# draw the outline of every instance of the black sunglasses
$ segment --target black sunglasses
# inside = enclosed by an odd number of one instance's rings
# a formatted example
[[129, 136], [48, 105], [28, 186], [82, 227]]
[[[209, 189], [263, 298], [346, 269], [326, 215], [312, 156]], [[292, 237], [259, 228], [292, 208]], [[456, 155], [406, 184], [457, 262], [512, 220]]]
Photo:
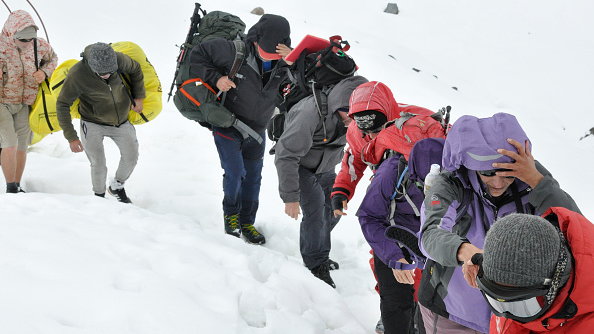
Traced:
[[29, 42], [33, 40], [33, 38], [28, 38], [30, 39], [17, 39], [21, 42], [25, 42], [23, 43]]
[[[493, 169], [491, 170], [485, 170], [477, 171], [477, 173], [483, 176], [488, 177], [495, 177], [497, 172], [500, 172], [513, 171], [509, 169]], [[513, 176], [506, 176], [506, 178], [516, 178]]]

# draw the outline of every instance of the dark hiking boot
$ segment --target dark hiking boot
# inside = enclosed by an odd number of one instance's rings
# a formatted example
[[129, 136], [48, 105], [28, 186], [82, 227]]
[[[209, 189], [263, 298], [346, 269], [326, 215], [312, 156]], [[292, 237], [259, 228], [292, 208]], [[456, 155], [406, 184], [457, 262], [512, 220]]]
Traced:
[[339, 264], [336, 262], [330, 259], [328, 260], [329, 270], [338, 270], [339, 268]]
[[20, 193], [26, 193], [26, 191], [21, 187], [20, 182], [18, 182], [16, 183], [18, 190], [17, 192]]
[[316, 277], [323, 281], [334, 288], [336, 288], [336, 286], [330, 275], [328, 262], [326, 262], [312, 269], [311, 270], [312, 274]]
[[254, 224], [244, 224], [246, 225], [241, 225], [241, 232], [243, 235], [246, 241], [252, 244], [254, 244], [261, 245], [265, 243], [265, 237], [258, 231], [256, 229], [253, 225]]
[[94, 193], [95, 196], [105, 198], [105, 193]]
[[125, 191], [124, 188], [118, 189], [113, 189], [110, 187], [112, 186], [108, 187], [108, 192], [113, 196], [120, 202], [125, 203], [132, 203], [132, 202], [128, 196], [127, 196]]
[[17, 183], [13, 182], [9, 183], [6, 183], [6, 193], [18, 193], [18, 188]]
[[384, 328], [383, 322], [381, 318], [380, 318], [375, 328], [375, 333], [378, 334], [384, 334], [385, 331]]
[[241, 231], [239, 223], [239, 216], [238, 214], [234, 214], [232, 215], [225, 215], [224, 218], [224, 225], [225, 233], [239, 238], [241, 234]]

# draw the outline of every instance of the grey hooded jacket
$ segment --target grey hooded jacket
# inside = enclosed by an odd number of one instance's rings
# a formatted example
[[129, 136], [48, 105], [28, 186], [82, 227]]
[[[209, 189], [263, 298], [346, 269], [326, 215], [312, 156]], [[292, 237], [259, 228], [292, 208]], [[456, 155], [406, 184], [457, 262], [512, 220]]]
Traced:
[[299, 166], [306, 168], [317, 174], [323, 173], [334, 170], [335, 166], [340, 162], [344, 154], [343, 150], [346, 143], [346, 128], [340, 116], [336, 111], [341, 108], [348, 108], [350, 96], [354, 89], [368, 80], [360, 76], [355, 76], [344, 79], [333, 87], [327, 94], [328, 110], [322, 123], [322, 115], [316, 105], [316, 101], [313, 96], [306, 97], [291, 108], [285, 118], [284, 131], [275, 148], [275, 163], [279, 180], [279, 191], [281, 199], [286, 203], [299, 201]]

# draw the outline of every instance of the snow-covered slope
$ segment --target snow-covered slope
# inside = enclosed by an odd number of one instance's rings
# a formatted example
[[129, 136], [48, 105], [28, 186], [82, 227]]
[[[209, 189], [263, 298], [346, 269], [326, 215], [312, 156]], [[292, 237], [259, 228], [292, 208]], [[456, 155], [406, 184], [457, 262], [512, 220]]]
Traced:
[[[252, 246], [222, 233], [222, 172], [210, 133], [180, 116], [170, 102], [154, 122], [137, 127], [141, 153], [139, 163], [126, 188], [135, 205], [126, 205], [92, 196], [89, 163], [83, 154], [72, 154], [61, 132], [50, 136], [31, 148], [24, 183], [29, 194], [0, 195], [0, 326], [7, 333], [371, 333], [379, 315], [379, 300], [367, 261], [369, 248], [361, 234], [355, 213], [368, 181], [364, 180], [346, 216], [334, 230], [332, 256], [342, 268], [331, 273], [338, 287], [334, 290], [312, 276], [302, 264], [298, 244], [298, 223], [283, 214], [272, 157], [266, 155], [258, 223], [268, 239], [266, 246]], [[534, 156], [544, 164], [576, 200], [587, 217], [594, 218], [594, 210], [587, 205], [592, 182], [587, 176], [593, 165], [594, 138], [577, 141], [594, 123], [594, 114], [589, 110], [594, 74], [591, 12], [594, 4], [584, 0], [573, 1], [570, 6], [551, 1], [488, 1], [401, 0], [399, 15], [384, 14], [385, 1], [295, 1], [291, 2], [211, 0], [201, 2], [206, 10], [225, 10], [241, 16], [250, 27], [259, 18], [249, 13], [256, 5], [290, 20], [294, 45], [307, 33], [323, 37], [339, 34], [353, 45], [350, 52], [360, 66], [359, 75], [388, 83], [398, 101], [434, 109], [451, 104], [454, 119], [464, 114], [486, 116], [502, 111], [516, 114], [534, 143]], [[124, 0], [35, 1], [61, 61], [77, 57], [86, 44], [132, 40], [141, 46], [159, 73], [165, 92], [171, 83], [179, 44], [187, 32], [193, 2]], [[109, 174], [113, 176], [118, 156], [116, 146], [106, 140]], [[28, 9], [25, 0], [8, 0], [12, 9]]]

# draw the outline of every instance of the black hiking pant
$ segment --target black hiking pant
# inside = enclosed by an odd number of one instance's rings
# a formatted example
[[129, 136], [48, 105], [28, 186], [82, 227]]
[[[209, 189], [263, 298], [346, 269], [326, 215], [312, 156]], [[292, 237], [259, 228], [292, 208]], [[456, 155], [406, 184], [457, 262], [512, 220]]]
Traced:
[[334, 217], [331, 203], [330, 196], [336, 175], [334, 171], [317, 174], [306, 168], [299, 166], [299, 173], [300, 199], [300, 206], [303, 213], [303, 217], [300, 226], [300, 250], [304, 263], [309, 270], [313, 269], [328, 261], [331, 247], [331, 232], [341, 217]]
[[414, 289], [412, 284], [404, 284], [397, 282], [393, 274], [392, 269], [385, 264], [374, 254], [375, 271], [379, 286], [381, 316], [385, 330], [384, 334], [405, 334], [414, 333], [413, 315], [415, 314]]

